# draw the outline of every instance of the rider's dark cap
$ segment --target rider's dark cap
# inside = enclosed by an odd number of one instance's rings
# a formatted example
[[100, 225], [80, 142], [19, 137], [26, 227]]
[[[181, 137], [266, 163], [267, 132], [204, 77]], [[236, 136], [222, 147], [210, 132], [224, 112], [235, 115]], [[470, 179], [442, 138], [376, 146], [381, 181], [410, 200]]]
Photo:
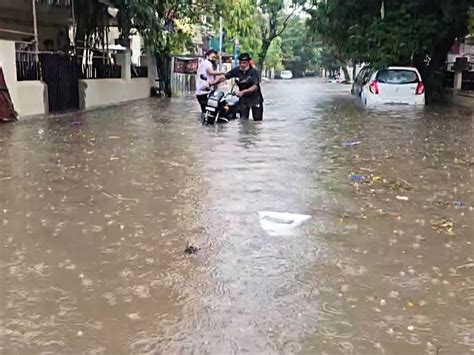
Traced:
[[238, 60], [241, 61], [250, 61], [251, 59], [251, 58], [250, 54], [247, 53], [243, 53], [239, 55]]

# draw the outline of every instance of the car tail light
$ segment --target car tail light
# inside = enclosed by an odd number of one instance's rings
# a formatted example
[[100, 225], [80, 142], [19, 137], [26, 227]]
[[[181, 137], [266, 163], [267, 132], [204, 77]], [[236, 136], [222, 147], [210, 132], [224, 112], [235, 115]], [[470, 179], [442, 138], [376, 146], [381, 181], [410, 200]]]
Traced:
[[377, 81], [374, 81], [369, 85], [369, 89], [371, 93], [377, 95], [379, 94], [379, 90], [378, 83]]
[[423, 83], [424, 82], [419, 82], [416, 89], [416, 95], [421, 95], [425, 93], [425, 87]]

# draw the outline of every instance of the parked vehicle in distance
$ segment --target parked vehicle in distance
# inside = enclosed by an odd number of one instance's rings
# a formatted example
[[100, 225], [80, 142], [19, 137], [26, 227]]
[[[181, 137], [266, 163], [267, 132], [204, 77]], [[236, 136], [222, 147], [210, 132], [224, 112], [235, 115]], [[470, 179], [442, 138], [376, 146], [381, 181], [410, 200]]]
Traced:
[[284, 79], [288, 80], [293, 78], [293, 75], [291, 71], [287, 70], [283, 70], [280, 75], [281, 78]]
[[[360, 96], [363, 104], [369, 107], [387, 104], [400, 105], [425, 105], [425, 88], [419, 71], [413, 67], [394, 67], [396, 66], [378, 70], [374, 69], [370, 69], [368, 73], [365, 73], [362, 79], [362, 84], [360, 92]], [[358, 92], [358, 85], [354, 85], [353, 90], [355, 94]]]

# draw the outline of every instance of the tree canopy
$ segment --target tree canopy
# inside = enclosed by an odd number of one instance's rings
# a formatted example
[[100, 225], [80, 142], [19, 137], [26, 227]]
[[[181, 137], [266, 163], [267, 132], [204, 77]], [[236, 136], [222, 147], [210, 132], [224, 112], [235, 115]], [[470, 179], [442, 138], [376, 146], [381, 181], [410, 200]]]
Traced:
[[259, 20], [260, 34], [262, 42], [258, 57], [258, 65], [261, 70], [264, 64], [267, 53], [274, 39], [282, 35], [287, 28], [290, 20], [293, 18], [298, 11], [303, 9], [303, 7], [306, 2], [305, 0], [293, 0], [289, 1], [281, 0], [258, 0], [259, 14]]
[[309, 25], [312, 31], [320, 36], [326, 44], [334, 49], [339, 56], [377, 65], [404, 64], [413, 64], [419, 61], [423, 61], [428, 57], [439, 65], [455, 39], [463, 36], [467, 33], [468, 11], [471, 0], [333, 0], [319, 1], [315, 0], [314, 7], [310, 12], [311, 17]]

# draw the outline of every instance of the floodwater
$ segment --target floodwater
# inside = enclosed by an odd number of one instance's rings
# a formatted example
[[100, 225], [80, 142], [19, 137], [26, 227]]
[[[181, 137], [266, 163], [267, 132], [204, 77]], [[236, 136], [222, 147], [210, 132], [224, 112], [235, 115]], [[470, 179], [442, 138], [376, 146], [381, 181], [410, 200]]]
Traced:
[[[265, 120], [261, 123], [235, 121], [223, 127], [202, 127], [199, 122], [196, 102], [191, 99], [150, 100], [84, 113], [41, 119], [29, 119], [0, 127], [0, 200], [1, 204], [0, 287], [0, 354], [249, 354], [473, 354], [474, 348], [474, 120], [472, 111], [449, 107], [429, 107], [425, 109], [367, 110], [356, 104], [347, 92], [349, 87], [310, 80], [265, 83]], [[281, 221], [274, 219], [260, 220], [263, 211], [302, 214], [312, 217], [294, 228], [283, 218], [284, 233], [266, 231], [263, 226]], [[200, 249], [192, 256], [183, 252], [189, 243]]]

